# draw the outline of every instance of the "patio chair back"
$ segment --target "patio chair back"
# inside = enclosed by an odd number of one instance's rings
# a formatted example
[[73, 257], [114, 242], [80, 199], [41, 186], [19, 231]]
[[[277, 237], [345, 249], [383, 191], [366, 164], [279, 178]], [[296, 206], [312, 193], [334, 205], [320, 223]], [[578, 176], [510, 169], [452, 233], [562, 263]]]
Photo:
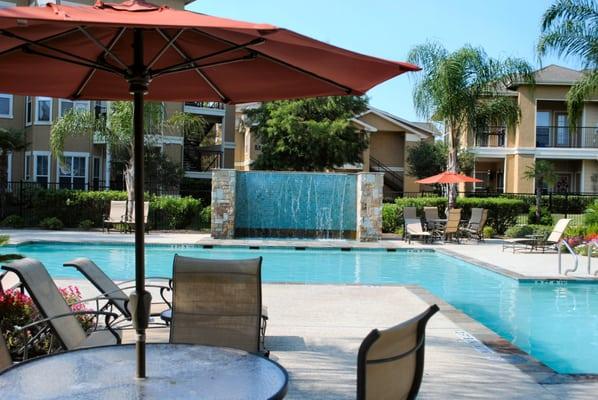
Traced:
[[78, 258], [62, 264], [66, 267], [74, 267], [89, 281], [93, 284], [100, 293], [105, 294], [108, 301], [128, 319], [132, 317], [131, 316], [127, 306], [128, 302], [128, 296], [115, 284], [113, 280], [108, 277], [93, 261], [87, 258]]
[[424, 367], [425, 330], [427, 322], [439, 309], [437, 305], [433, 305], [419, 315], [405, 322], [383, 331], [375, 329], [363, 340], [358, 353], [357, 378], [357, 400], [384, 399], [415, 399], [420, 388]]
[[127, 206], [126, 208], [127, 201], [110, 201], [110, 209], [108, 222], [112, 222], [116, 223], [121, 222], [126, 222]]
[[478, 231], [481, 232], [485, 226], [488, 218], [488, 209], [483, 209], [482, 211], [482, 215], [479, 226]]
[[453, 209], [449, 210], [447, 221], [445, 229], [445, 235], [448, 234], [452, 234], [458, 232], [461, 215], [461, 209]]
[[[44, 318], [52, 318], [58, 315], [67, 314], [72, 312], [69, 306], [66, 302], [44, 266], [39, 261], [28, 258], [13, 261], [9, 264], [1, 267], [5, 270], [14, 272], [19, 278], [28, 293], [31, 297], [36, 307]], [[48, 322], [49, 327], [55, 334], [65, 349], [70, 350], [75, 348], [86, 339], [86, 333], [74, 315], [68, 315], [63, 317], [52, 319]]]
[[419, 234], [424, 232], [421, 222], [419, 219], [405, 219], [405, 222], [406, 232], [412, 234]]
[[3, 334], [0, 331], [0, 372], [8, 368], [12, 365], [12, 359], [5, 341]]
[[471, 210], [471, 214], [470, 218], [468, 222], [469, 227], [473, 229], [477, 229], [481, 223], [483, 212], [484, 209], [480, 208], [472, 208]]
[[262, 310], [261, 287], [261, 268], [262, 258], [242, 260], [218, 260], [190, 258], [175, 255], [173, 270], [173, 309], [170, 333], [170, 343], [177, 343], [208, 345], [230, 347], [257, 353], [260, 349], [260, 331]]
[[438, 208], [436, 207], [424, 207], [424, 214], [426, 221], [434, 220], [435, 219], [439, 219], [439, 215]]
[[416, 207], [404, 207], [403, 210], [403, 217], [405, 221], [409, 220], [413, 220], [417, 219], [417, 211]]
[[[130, 223], [135, 223], [135, 202], [131, 200], [131, 213], [130, 217], [128, 221]], [[149, 202], [144, 202], [144, 224], [147, 224], [148, 220], [149, 208]]]
[[547, 242], [554, 243], [558, 243], [561, 239], [571, 220], [572, 219], [560, 219], [556, 224], [553, 230], [547, 239]]

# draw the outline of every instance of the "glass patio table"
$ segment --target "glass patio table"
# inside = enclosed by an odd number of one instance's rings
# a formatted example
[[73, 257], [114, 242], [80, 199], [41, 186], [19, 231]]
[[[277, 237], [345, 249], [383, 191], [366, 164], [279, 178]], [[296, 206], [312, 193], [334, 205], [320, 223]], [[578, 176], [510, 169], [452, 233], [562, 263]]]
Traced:
[[139, 380], [135, 378], [135, 345], [108, 346], [76, 350], [33, 359], [14, 366], [0, 374], [0, 392], [5, 399], [115, 399], [119, 398], [128, 399], [281, 399], [286, 395], [288, 380], [287, 371], [272, 360], [240, 350], [219, 347], [172, 344], [147, 344], [147, 379]]

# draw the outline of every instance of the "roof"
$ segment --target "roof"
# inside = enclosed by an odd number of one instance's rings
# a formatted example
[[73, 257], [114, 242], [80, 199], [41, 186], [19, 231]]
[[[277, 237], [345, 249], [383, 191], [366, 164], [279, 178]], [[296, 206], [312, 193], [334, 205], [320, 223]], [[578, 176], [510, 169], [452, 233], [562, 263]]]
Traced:
[[408, 130], [413, 131], [421, 136], [435, 136], [441, 133], [436, 128], [432, 123], [426, 122], [413, 122], [397, 116], [386, 111], [381, 110], [370, 106], [367, 111], [356, 117], [358, 118], [364, 115], [370, 114], [374, 114], [390, 122], [403, 128]]
[[[572, 85], [582, 78], [584, 72], [569, 68], [553, 64], [551, 64], [534, 72], [535, 85], [563, 85], [567, 86]], [[517, 82], [510, 86], [510, 89], [516, 88], [523, 83]]]

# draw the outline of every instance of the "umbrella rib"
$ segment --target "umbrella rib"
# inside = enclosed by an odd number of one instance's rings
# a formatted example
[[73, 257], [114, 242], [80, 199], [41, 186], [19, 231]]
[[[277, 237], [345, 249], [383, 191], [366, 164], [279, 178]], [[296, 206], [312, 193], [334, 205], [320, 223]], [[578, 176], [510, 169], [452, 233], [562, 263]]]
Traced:
[[130, 72], [128, 66], [117, 56], [113, 53], [111, 47], [110, 49], [105, 46], [82, 26], [79, 26], [78, 29], [92, 42], [102, 50], [108, 55], [116, 61], [126, 72]]
[[[191, 59], [187, 61], [154, 71], [153, 76], [159, 76], [163, 74], [168, 73], [183, 71], [193, 69], [191, 64], [221, 55], [232, 52], [237, 50], [241, 50], [245, 49], [249, 46], [253, 46], [261, 44], [266, 40], [259, 38], [244, 44], [238, 45], [225, 49], [221, 50], [199, 57]], [[254, 51], [251, 48], [250, 51]]]
[[33, 54], [41, 56], [72, 64], [86, 67], [91, 68], [99, 69], [108, 72], [113, 73], [119, 76], [122, 76], [122, 73], [115, 69], [99, 64], [89, 61], [78, 61], [54, 55], [41, 52], [37, 50], [32, 49], [29, 47], [24, 47], [23, 50], [26, 53]]
[[[296, 66], [290, 64], [272, 56], [266, 54], [258, 50], [251, 49], [261, 57], [287, 68], [322, 81], [326, 83], [336, 87], [342, 90], [347, 94], [357, 94], [362, 95], [363, 93], [355, 90], [347, 86], [337, 82], [331, 79], [324, 77], [312, 72]], [[237, 45], [235, 43], [219, 37], [208, 33], [194, 27], [193, 31], [210, 38], [216, 40], [233, 45]]]
[[[0, 30], [0, 34], [12, 38], [28, 43], [29, 45], [22, 46], [22, 50], [27, 53], [31, 53], [56, 59], [61, 61], [70, 62], [74, 64], [89, 66], [97, 66], [98, 69], [103, 69], [107, 71], [119, 73], [120, 71], [113, 66], [108, 64], [103, 65], [63, 50], [45, 44], [38, 41], [31, 40], [15, 34], [9, 31], [4, 30]], [[62, 57], [47, 54], [31, 49], [30, 45], [35, 45], [43, 48], [80, 61], [75, 63], [73, 60], [69, 60]]]
[[[39, 42], [43, 42], [52, 40], [60, 38], [63, 36], [66, 36], [73, 33], [77, 32], [79, 30], [76, 28], [70, 30], [62, 32], [59, 33], [42, 39], [39, 39]], [[0, 56], [2, 56], [11, 52], [21, 50], [24, 46], [28, 46], [28, 44], [20, 44], [16, 46], [1, 52], [0, 51]]]
[[[206, 76], [204, 72], [202, 72], [199, 68], [195, 68], [195, 72], [207, 83], [214, 92], [218, 95], [222, 102], [227, 103], [229, 102], [229, 98], [217, 87], [215, 83], [213, 83], [211, 79]], [[173, 43], [172, 47], [183, 59], [187, 61], [191, 59], [184, 50], [183, 50], [175, 43]], [[170, 40], [170, 36], [158, 28], [157, 30], [160, 35], [166, 40]], [[195, 62], [191, 64], [196, 66]]]
[[[78, 98], [86, 87], [95, 74], [97, 70], [96, 68], [93, 68], [87, 75], [78, 87], [74, 93], [72, 97], [74, 98]], [[123, 36], [127, 29], [128, 28], [121, 28], [111, 40], [107, 47], [110, 51]], [[105, 56], [105, 52], [103, 54], [97, 57], [98, 62]]]
[[152, 79], [157, 77], [185, 72], [199, 68], [199, 69], [210, 68], [244, 61], [248, 61], [256, 59], [257, 55], [254, 53], [250, 53], [250, 54], [240, 57], [227, 60], [213, 62], [211, 63], [190, 66], [185, 68], [180, 68], [176, 70], [169, 71], [163, 72], [157, 75], [152, 75]]
[[164, 46], [155, 56], [148, 65], [147, 68], [148, 70], [152, 68], [153, 66], [176, 41], [185, 30], [184, 28], [178, 31]]

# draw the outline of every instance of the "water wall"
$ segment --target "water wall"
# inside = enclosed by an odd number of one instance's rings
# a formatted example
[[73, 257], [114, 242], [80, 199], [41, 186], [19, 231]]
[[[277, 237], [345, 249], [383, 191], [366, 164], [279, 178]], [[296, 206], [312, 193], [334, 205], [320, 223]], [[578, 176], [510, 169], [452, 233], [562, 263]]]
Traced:
[[349, 174], [250, 171], [252, 172], [238, 172], [236, 182], [236, 202], [235, 237], [275, 237], [298, 238], [355, 238], [356, 232], [356, 174]]

